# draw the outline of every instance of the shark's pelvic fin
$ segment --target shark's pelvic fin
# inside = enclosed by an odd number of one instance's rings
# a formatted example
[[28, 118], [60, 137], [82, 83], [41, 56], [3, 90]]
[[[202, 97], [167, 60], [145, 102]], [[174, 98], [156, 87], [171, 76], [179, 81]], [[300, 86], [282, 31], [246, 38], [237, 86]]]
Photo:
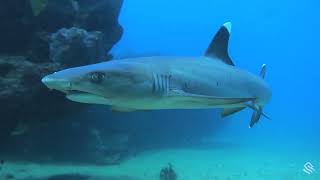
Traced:
[[205, 56], [214, 58], [215, 59], [220, 60], [227, 64], [234, 66], [234, 64], [231, 59], [228, 53], [228, 48], [229, 38], [231, 33], [231, 29], [232, 25], [231, 22], [228, 22], [224, 24], [223, 25], [216, 34], [210, 44], [207, 50], [206, 51]]
[[240, 111], [246, 108], [247, 107], [238, 107], [234, 108], [227, 108], [223, 109], [223, 111], [221, 115], [223, 116], [221, 117], [225, 117], [231, 115]]

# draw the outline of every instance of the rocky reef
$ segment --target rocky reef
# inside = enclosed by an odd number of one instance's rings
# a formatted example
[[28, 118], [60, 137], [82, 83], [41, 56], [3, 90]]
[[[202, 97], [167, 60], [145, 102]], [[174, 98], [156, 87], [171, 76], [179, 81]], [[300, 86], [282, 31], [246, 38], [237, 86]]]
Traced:
[[5, 0], [0, 2], [0, 19], [1, 23], [0, 44], [0, 111], [1, 115], [0, 138], [1, 148], [0, 153], [4, 151], [12, 151], [13, 146], [17, 151], [22, 148], [16, 145], [22, 141], [26, 141], [27, 137], [21, 136], [18, 140], [15, 136], [22, 135], [32, 127], [36, 127], [47, 122], [56, 121], [71, 114], [76, 111], [86, 108], [86, 105], [71, 102], [65, 99], [63, 95], [57, 92], [48, 90], [41, 82], [41, 78], [45, 75], [65, 68], [95, 63], [110, 60], [112, 57], [108, 52], [120, 39], [122, 35], [122, 28], [117, 21], [123, 1], [121, 0], [98, 0], [93, 2], [92, 0]]
[[105, 59], [106, 51], [105, 45], [104, 34], [99, 31], [91, 32], [87, 32], [86, 30], [73, 27], [69, 29], [63, 28], [54, 33], [50, 37], [50, 59], [55, 62], [58, 62], [67, 66], [78, 66], [96, 63], [100, 59]]
[[107, 53], [112, 47], [121, 38], [122, 32], [122, 28], [118, 22], [118, 18], [123, 1], [121, 0], [100, 0], [93, 2], [89, 0], [6, 0], [1, 1], [0, 12], [1, 29], [0, 38], [0, 54], [7, 54], [28, 53], [30, 57], [30, 61], [41, 61], [39, 62], [49, 61], [49, 46], [48, 37], [62, 28], [70, 28], [75, 27], [83, 29], [89, 32], [98, 31], [104, 35], [105, 39], [105, 52]]

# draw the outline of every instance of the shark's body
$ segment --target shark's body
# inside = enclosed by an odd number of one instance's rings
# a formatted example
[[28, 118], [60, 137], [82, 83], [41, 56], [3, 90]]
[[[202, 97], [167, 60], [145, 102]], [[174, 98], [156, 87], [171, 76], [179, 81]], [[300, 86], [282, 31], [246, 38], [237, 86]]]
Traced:
[[117, 60], [96, 64], [68, 69], [46, 76], [42, 81], [50, 88], [59, 90], [66, 93], [68, 99], [79, 102], [97, 104], [104, 104], [113, 106], [115, 110], [125, 111], [142, 110], [165, 109], [183, 109], [216, 108], [224, 108], [223, 116], [229, 115], [248, 107], [255, 111], [251, 120], [250, 127], [257, 123], [262, 114], [262, 107], [268, 102], [271, 97], [271, 91], [263, 79], [265, 72], [265, 66], [263, 66], [260, 77], [235, 67], [227, 52], [228, 41], [232, 24], [226, 23], [220, 30], [213, 40], [204, 56], [198, 57], [144, 57], [138, 58]]

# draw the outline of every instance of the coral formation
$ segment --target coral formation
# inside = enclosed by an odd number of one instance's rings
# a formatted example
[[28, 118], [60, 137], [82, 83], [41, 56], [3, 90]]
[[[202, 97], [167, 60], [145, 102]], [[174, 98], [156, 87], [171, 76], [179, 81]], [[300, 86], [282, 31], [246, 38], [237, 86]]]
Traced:
[[50, 37], [50, 59], [55, 62], [58, 62], [64, 65], [69, 66], [78, 66], [90, 64], [95, 63], [99, 60], [103, 60], [107, 54], [104, 47], [105, 47], [104, 34], [98, 31], [92, 32], [88, 32], [83, 29], [73, 27], [69, 29], [63, 28], [54, 33]]
[[176, 173], [173, 169], [172, 165], [169, 163], [167, 167], [162, 168], [160, 172], [160, 180], [177, 180], [177, 175]]
[[[44, 88], [40, 81], [41, 77], [46, 74], [68, 67], [89, 64], [110, 59], [108, 52], [111, 48], [120, 38], [122, 33], [122, 29], [118, 22], [118, 17], [123, 0], [99, 0], [94, 2], [86, 0], [68, 1], [70, 0], [30, 0], [26, 1], [12, 0], [3, 2], [0, 8], [0, 18], [3, 28], [0, 34], [0, 82], [1, 86], [0, 97], [1, 112], [4, 112], [2, 117], [3, 121], [8, 121], [1, 127], [0, 140], [11, 133], [19, 124], [22, 121], [34, 120], [35, 113], [37, 113], [37, 120], [45, 117], [41, 115], [46, 113], [46, 117], [54, 118], [58, 115], [62, 115], [79, 106], [62, 99], [61, 95], [54, 93], [47, 97], [48, 90]], [[50, 109], [43, 106], [43, 104], [51, 104]], [[64, 110], [59, 109], [64, 106]], [[33, 104], [29, 107], [27, 104]]]
[[1, 119], [3, 122], [1, 126], [0, 139], [15, 133], [16, 129], [22, 124], [26, 127], [26, 123], [32, 124], [36, 121], [43, 121], [43, 119], [47, 119], [48, 114], [64, 114], [65, 108], [69, 108], [70, 111], [77, 109], [82, 105], [75, 105], [64, 99], [64, 97], [59, 94], [48, 95], [49, 93], [45, 87], [39, 82], [42, 76], [49, 72], [53, 72], [61, 68], [61, 65], [57, 63], [43, 63], [39, 64], [30, 62], [23, 56], [0, 56], [0, 71], [2, 72], [0, 76], [0, 83], [1, 87], [0, 94], [0, 101], [1, 107], [0, 112], [2, 117]]

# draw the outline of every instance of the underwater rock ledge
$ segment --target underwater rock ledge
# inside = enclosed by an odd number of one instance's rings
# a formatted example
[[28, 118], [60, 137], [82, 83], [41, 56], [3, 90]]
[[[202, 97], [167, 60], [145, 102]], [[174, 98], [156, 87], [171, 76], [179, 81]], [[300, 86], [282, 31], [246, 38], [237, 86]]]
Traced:
[[[38, 1], [46, 4], [40, 6], [32, 4], [33, 0], [3, 0], [0, 6], [0, 18], [2, 30], [0, 34], [0, 84], [2, 88], [0, 90], [0, 111], [1, 115], [0, 138], [1, 147], [0, 153], [21, 154], [26, 151], [26, 142], [33, 144], [35, 149], [43, 149], [43, 147], [39, 146], [39, 135], [32, 132], [25, 135], [26, 131], [36, 131], [32, 129], [42, 124], [45, 124], [53, 129], [58, 128], [54, 122], [58, 121], [71, 114], [87, 107], [87, 105], [73, 102], [66, 99], [63, 94], [53, 91], [49, 91], [41, 82], [41, 78], [45, 75], [66, 68], [70, 67], [95, 63], [111, 59], [111, 55], [107, 53], [121, 38], [123, 31], [118, 19], [123, 0], [98, 0], [94, 2], [91, 0], [76, 0], [72, 1], [60, 0], [56, 0]], [[77, 150], [84, 154], [88, 153], [86, 147], [79, 146]], [[91, 156], [92, 162], [96, 162], [95, 158], [99, 160], [100, 156]], [[58, 39], [63, 32], [70, 36]], [[50, 137], [55, 135], [56, 131], [45, 134]], [[77, 134], [73, 134], [69, 138], [78, 139]], [[48, 154], [52, 153], [50, 149], [45, 149]], [[67, 46], [77, 47], [79, 48], [64, 48]], [[116, 163], [119, 159], [115, 158], [117, 160], [107, 163]], [[93, 139], [89, 138], [82, 141], [89, 141]], [[65, 155], [70, 159], [72, 161], [72, 156]], [[86, 146], [87, 142], [82, 142], [83, 146]], [[83, 155], [86, 159], [84, 161], [91, 159]], [[36, 11], [37, 7], [42, 7]], [[29, 142], [31, 138], [33, 142]]]

